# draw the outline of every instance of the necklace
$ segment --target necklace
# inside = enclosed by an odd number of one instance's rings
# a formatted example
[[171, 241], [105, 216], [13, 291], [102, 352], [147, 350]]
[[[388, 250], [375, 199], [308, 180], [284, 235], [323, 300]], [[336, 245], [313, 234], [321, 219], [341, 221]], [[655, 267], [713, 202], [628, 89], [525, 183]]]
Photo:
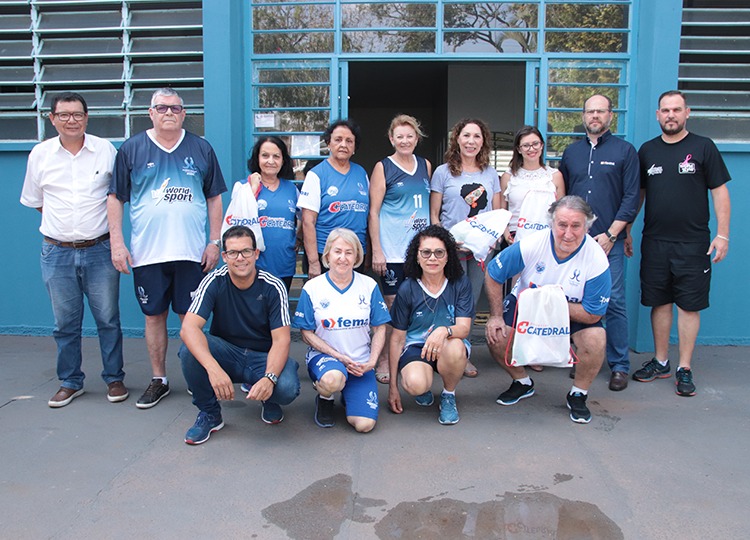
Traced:
[[[425, 306], [434, 314], [435, 313], [440, 300], [441, 296], [434, 298], [430, 295], [426, 294], [425, 291], [427, 287], [419, 278], [417, 281], [420, 286]], [[431, 307], [428, 300], [428, 296], [433, 299], [433, 304]], [[441, 292], [443, 288], [441, 285]]]

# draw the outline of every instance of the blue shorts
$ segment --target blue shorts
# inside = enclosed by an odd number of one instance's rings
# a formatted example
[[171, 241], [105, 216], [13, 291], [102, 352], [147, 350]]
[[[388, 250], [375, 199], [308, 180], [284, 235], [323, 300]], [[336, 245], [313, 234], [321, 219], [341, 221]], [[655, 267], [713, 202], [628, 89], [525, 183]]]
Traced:
[[192, 301], [193, 293], [197, 290], [198, 286], [205, 275], [200, 263], [191, 261], [174, 261], [142, 266], [133, 268], [133, 281], [137, 300], [144, 315], [151, 316], [159, 315], [167, 311], [171, 303], [173, 312], [179, 314], [186, 314]]
[[[503, 316], [505, 324], [515, 329], [514, 320], [516, 312], [517, 298], [512, 294], [508, 294], [505, 298], [503, 304]], [[570, 334], [571, 336], [581, 330], [589, 328], [603, 328], [602, 319], [592, 324], [586, 324], [570, 320]]]
[[[438, 365], [439, 359], [434, 362], [429, 361], [421, 357], [422, 350], [424, 346], [424, 343], [416, 343], [408, 346], [402, 353], [399, 359], [398, 368], [399, 372], [408, 364], [414, 362], [422, 362], [431, 366], [434, 372], [438, 373]], [[470, 357], [471, 349], [471, 343], [465, 339], [463, 341], [466, 349], [467, 359]]]
[[382, 290], [384, 296], [393, 296], [397, 294], [398, 288], [405, 280], [404, 271], [404, 263], [386, 263], [386, 272], [384, 276], [380, 276], [380, 281]]
[[309, 360], [307, 365], [310, 378], [316, 383], [327, 371], [336, 370], [342, 372], [346, 378], [346, 383], [341, 393], [344, 398], [347, 416], [357, 416], [377, 420], [378, 416], [378, 389], [374, 370], [369, 371], [360, 377], [352, 376], [340, 361], [330, 356], [323, 354], [319, 354]]

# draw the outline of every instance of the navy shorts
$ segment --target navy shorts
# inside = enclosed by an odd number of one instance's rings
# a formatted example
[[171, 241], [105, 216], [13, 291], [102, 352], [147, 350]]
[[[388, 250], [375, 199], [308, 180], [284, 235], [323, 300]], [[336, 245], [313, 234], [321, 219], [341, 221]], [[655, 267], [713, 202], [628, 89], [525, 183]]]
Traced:
[[385, 296], [394, 296], [397, 294], [398, 288], [405, 280], [404, 273], [404, 263], [386, 263], [386, 272], [384, 276], [380, 276], [380, 281], [384, 297]]
[[642, 254], [640, 271], [641, 285], [641, 303], [645, 306], [652, 307], [675, 303], [683, 310], [693, 312], [709, 308], [709, 295], [711, 275], [711, 255], [707, 255], [708, 245], [700, 242], [683, 243], [657, 240], [643, 237], [641, 247]]
[[315, 382], [319, 380], [326, 372], [334, 370], [342, 372], [346, 378], [345, 386], [341, 392], [345, 402], [346, 416], [357, 416], [377, 420], [378, 416], [378, 388], [374, 370], [369, 371], [360, 377], [348, 373], [342, 362], [330, 356], [323, 354], [319, 354], [310, 359], [307, 365], [309, 377]]
[[201, 263], [190, 261], [174, 261], [142, 266], [133, 268], [133, 281], [137, 300], [144, 315], [151, 316], [160, 315], [169, 309], [170, 303], [174, 312], [181, 315], [186, 313], [193, 299], [193, 295], [204, 276]]
[[[436, 361], [430, 361], [421, 357], [422, 350], [424, 346], [424, 343], [410, 344], [402, 353], [399, 359], [398, 370], [400, 371], [408, 364], [414, 362], [422, 362], [430, 365], [434, 372], [438, 372], [438, 365], [439, 359]], [[471, 349], [470, 342], [464, 339], [463, 341], [466, 349], [467, 359], [470, 357]]]
[[[503, 317], [506, 325], [515, 328], [514, 322], [516, 311], [517, 299], [513, 294], [509, 294], [504, 298], [503, 309]], [[601, 319], [591, 325], [570, 320], [570, 332], [571, 336], [580, 331], [589, 328], [603, 328], [602, 320]]]

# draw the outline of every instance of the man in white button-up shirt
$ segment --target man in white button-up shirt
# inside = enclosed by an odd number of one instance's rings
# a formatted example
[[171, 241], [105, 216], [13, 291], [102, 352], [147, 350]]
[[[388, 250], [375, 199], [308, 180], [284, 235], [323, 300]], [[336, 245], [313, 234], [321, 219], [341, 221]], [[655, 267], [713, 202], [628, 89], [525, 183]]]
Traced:
[[86, 133], [88, 110], [84, 98], [76, 93], [67, 92], [56, 96], [52, 102], [50, 118], [59, 135], [35, 146], [30, 153], [21, 198], [21, 204], [38, 210], [42, 215], [40, 230], [44, 238], [41, 255], [42, 276], [50, 296], [55, 323], [54, 336], [58, 347], [57, 372], [62, 386], [48, 402], [49, 407], [57, 408], [65, 406], [83, 393], [84, 374], [81, 370], [81, 335], [83, 315], [83, 297], [86, 296], [98, 330], [103, 367], [101, 375], [108, 387], [107, 397], [110, 402], [121, 402], [128, 398], [128, 392], [124, 384], [122, 341], [119, 310], [119, 272], [114, 268], [111, 259], [106, 202], [116, 151], [110, 142]]

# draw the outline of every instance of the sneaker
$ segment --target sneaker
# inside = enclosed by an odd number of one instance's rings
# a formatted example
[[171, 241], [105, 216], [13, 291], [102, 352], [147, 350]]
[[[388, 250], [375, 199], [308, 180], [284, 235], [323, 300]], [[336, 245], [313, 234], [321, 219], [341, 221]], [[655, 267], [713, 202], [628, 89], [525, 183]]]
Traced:
[[316, 397], [315, 423], [319, 426], [324, 428], [333, 427], [335, 423], [333, 415], [334, 404], [334, 400], [330, 399], [329, 400], [323, 399], [318, 394]]
[[108, 384], [108, 390], [107, 397], [108, 401], [112, 403], [121, 402], [125, 400], [129, 397], [129, 393], [127, 389], [122, 381], [115, 381]]
[[416, 402], [419, 406], [426, 407], [431, 406], [434, 402], [434, 396], [432, 391], [428, 390], [428, 391], [414, 398]]
[[687, 397], [695, 395], [696, 388], [693, 382], [692, 373], [691, 369], [678, 368], [676, 372], [676, 392], [678, 395]]
[[262, 402], [261, 420], [267, 424], [277, 424], [281, 422], [284, 417], [282, 409], [280, 405], [266, 401]]
[[240, 387], [241, 391], [246, 394], [250, 392], [251, 388], [251, 385], [247, 383], [242, 383]]
[[48, 401], [48, 406], [52, 408], [59, 408], [68, 405], [71, 401], [84, 393], [82, 388], [77, 390], [65, 387], [61, 387], [52, 398]]
[[224, 424], [221, 415], [214, 416], [200, 410], [195, 423], [186, 433], [184, 441], [190, 445], [196, 445], [201, 444], [208, 440], [212, 433], [223, 428]]
[[567, 398], [567, 406], [570, 411], [570, 417], [573, 422], [586, 424], [590, 422], [591, 418], [591, 414], [586, 404], [587, 396], [579, 392], [572, 394], [568, 393]]
[[516, 404], [519, 400], [530, 397], [535, 394], [533, 380], [531, 385], [525, 385], [516, 380], [514, 380], [508, 390], [499, 395], [496, 401], [498, 404], [505, 405], [511, 405]]
[[456, 403], [456, 398], [454, 394], [441, 393], [439, 423], [443, 425], [452, 425], [458, 423], [459, 419]]
[[652, 360], [644, 363], [643, 367], [634, 372], [632, 378], [637, 381], [642, 382], [650, 382], [657, 378], [669, 378], [671, 369], [668, 360], [666, 366], [662, 366], [660, 362], [653, 357]]
[[160, 400], [170, 394], [170, 389], [168, 384], [163, 384], [161, 379], [152, 379], [151, 383], [137, 402], [136, 406], [141, 409], [148, 409], [158, 404]]

